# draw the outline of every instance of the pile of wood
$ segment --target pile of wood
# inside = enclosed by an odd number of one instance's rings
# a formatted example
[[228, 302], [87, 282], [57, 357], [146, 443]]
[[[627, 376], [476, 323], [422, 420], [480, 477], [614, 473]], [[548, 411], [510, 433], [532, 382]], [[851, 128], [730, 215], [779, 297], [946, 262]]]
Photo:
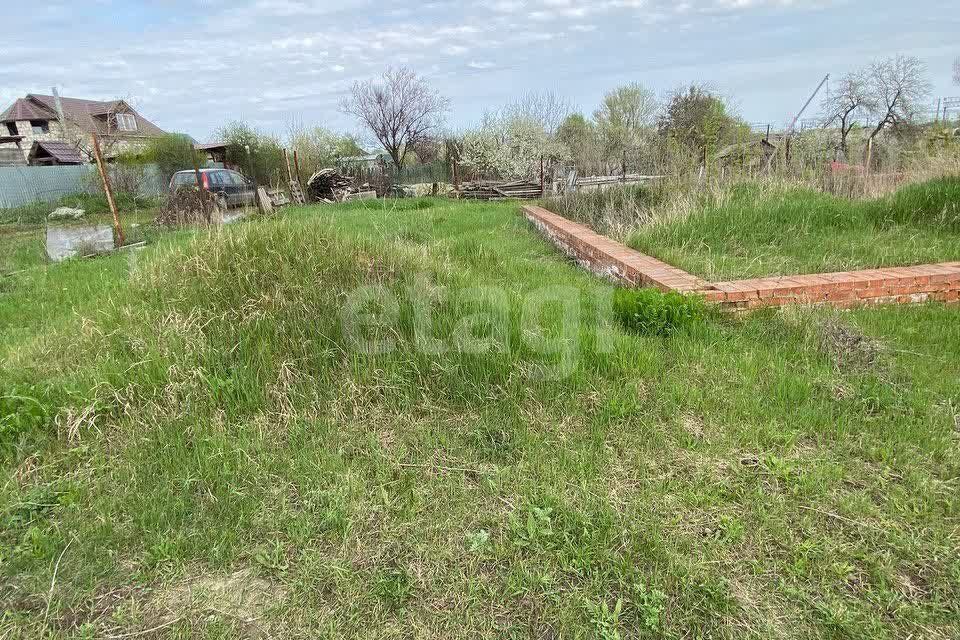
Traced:
[[372, 190], [368, 183], [356, 186], [350, 177], [339, 174], [335, 169], [325, 168], [314, 173], [307, 182], [307, 191], [312, 201], [332, 203], [345, 201], [355, 194], [368, 192]]
[[489, 200], [522, 199], [536, 199], [542, 197], [542, 191], [539, 183], [525, 180], [503, 182], [466, 182], [460, 185], [460, 189], [457, 193], [458, 197], [466, 199]]

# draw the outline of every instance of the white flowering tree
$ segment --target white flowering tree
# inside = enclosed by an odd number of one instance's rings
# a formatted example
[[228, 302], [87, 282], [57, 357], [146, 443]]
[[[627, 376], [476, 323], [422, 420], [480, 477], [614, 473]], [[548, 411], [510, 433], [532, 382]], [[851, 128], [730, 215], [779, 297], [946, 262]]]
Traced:
[[465, 133], [462, 138], [461, 162], [465, 166], [483, 175], [494, 175], [507, 179], [539, 179], [542, 160], [547, 165], [569, 158], [569, 149], [549, 135], [542, 124], [531, 118], [519, 115], [506, 115], [488, 114], [479, 129]]

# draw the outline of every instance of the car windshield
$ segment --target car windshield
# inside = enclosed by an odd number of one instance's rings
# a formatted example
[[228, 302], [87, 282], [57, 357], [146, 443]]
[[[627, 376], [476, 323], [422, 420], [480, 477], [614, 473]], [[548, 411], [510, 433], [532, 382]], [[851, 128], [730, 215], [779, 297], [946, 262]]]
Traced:
[[180, 186], [190, 184], [196, 184], [196, 177], [194, 172], [183, 172], [175, 174], [173, 182], [174, 186]]

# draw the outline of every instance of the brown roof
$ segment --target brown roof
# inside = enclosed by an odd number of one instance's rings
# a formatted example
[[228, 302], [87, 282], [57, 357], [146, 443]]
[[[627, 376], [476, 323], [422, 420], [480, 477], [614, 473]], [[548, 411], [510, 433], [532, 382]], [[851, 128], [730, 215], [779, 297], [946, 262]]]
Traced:
[[[61, 104], [66, 118], [88, 133], [118, 134], [124, 137], [152, 137], [163, 135], [164, 131], [141, 116], [123, 100], [99, 101], [61, 97]], [[29, 94], [24, 98], [19, 99], [0, 116], [0, 123], [9, 121], [39, 119], [53, 119], [57, 118], [55, 97], [37, 94]], [[103, 116], [116, 111], [134, 114], [139, 129], [135, 132], [109, 132]]]
[[0, 115], [0, 122], [6, 122], [30, 120], [55, 118], [57, 114], [48, 110], [40, 103], [28, 99], [20, 98], [12, 105]]
[[60, 164], [83, 164], [84, 162], [76, 147], [68, 143], [60, 141], [37, 141], [34, 144], [29, 155], [31, 160], [36, 157], [39, 150], [43, 150], [47, 155], [53, 158]]

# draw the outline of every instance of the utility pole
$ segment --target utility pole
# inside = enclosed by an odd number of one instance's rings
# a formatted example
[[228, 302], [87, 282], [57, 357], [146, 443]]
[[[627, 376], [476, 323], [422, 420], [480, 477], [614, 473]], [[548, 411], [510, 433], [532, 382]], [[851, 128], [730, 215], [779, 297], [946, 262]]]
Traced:
[[67, 134], [65, 118], [61, 99], [57, 88], [55, 85], [52, 89], [52, 94], [54, 98], [57, 115], [61, 130], [60, 136], [66, 141]]
[[107, 200], [113, 216], [115, 237], [115, 247], [122, 247], [125, 243], [125, 238], [116, 204], [113, 195], [112, 188], [108, 173], [105, 166], [99, 142], [99, 137], [97, 133], [93, 133], [93, 143], [95, 158]]
[[[784, 140], [788, 155], [789, 153], [789, 142], [797, 123], [803, 114], [814, 100], [824, 86], [829, 81], [830, 74], [826, 74], [817, 87], [800, 110], [793, 119], [787, 130], [784, 133]], [[770, 168], [774, 158], [778, 154], [771, 154], [767, 162], [766, 169]]]

